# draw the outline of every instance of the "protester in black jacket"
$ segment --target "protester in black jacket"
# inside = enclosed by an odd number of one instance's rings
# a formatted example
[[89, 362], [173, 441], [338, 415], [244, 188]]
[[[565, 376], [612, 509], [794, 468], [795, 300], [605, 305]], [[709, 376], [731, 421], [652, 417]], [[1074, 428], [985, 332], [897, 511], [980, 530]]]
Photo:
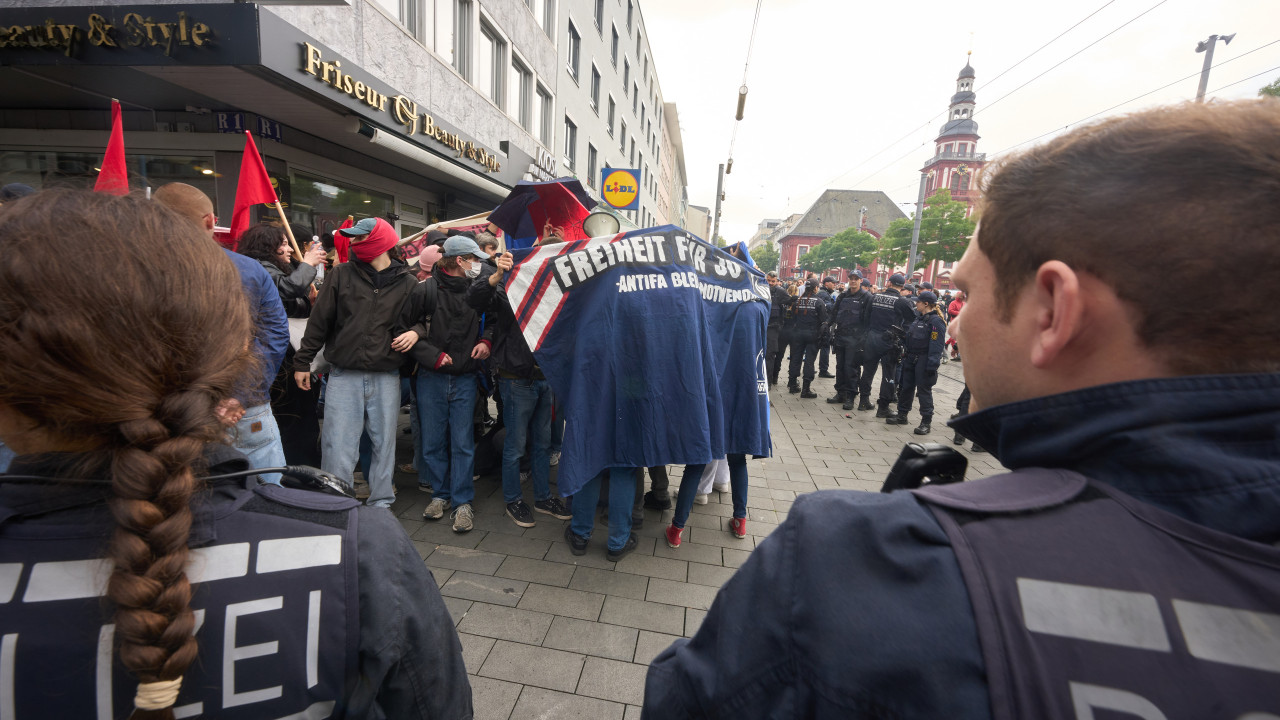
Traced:
[[[818, 397], [809, 387], [815, 375], [814, 366], [818, 348], [818, 339], [824, 330], [827, 322], [827, 305], [817, 294], [818, 284], [816, 278], [806, 281], [804, 294], [796, 300], [793, 309], [794, 320], [790, 340], [789, 392], [800, 392], [802, 398], [809, 399]], [[797, 379], [800, 374], [803, 361], [803, 390], [798, 384]]]
[[351, 261], [337, 266], [330, 273], [312, 311], [300, 349], [294, 359], [295, 381], [305, 390], [311, 389], [311, 363], [322, 346], [327, 360], [332, 364], [326, 389], [325, 420], [322, 430], [322, 468], [351, 483], [362, 433], [367, 431], [373, 446], [367, 504], [388, 507], [394, 500], [393, 482], [395, 441], [401, 397], [399, 372], [406, 353], [418, 339], [402, 324], [401, 311], [417, 282], [404, 262], [392, 254], [399, 239], [386, 220], [367, 218], [339, 232], [351, 238]]

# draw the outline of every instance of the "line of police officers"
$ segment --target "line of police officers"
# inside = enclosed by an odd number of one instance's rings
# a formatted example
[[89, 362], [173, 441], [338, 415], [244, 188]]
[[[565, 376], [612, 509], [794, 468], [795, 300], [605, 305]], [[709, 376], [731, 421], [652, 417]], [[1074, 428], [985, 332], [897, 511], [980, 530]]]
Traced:
[[[892, 274], [883, 292], [871, 293], [872, 284], [855, 271], [849, 288], [832, 297], [836, 279], [829, 277], [823, 279], [824, 290], [818, 290], [817, 278], [807, 280], [802, 297], [790, 297], [781, 286], [774, 272], [767, 274], [773, 296], [768, 332], [769, 383], [776, 386], [783, 354], [791, 347], [788, 390], [807, 400], [818, 396], [810, 390], [818, 347], [834, 344], [837, 366], [835, 394], [827, 403], [842, 404], [843, 410], [877, 410], [876, 416], [893, 425], [907, 425], [914, 394], [920, 398], [921, 421], [914, 434], [924, 435], [930, 432], [934, 406], [932, 394], [944, 350], [946, 322], [937, 311], [937, 295], [927, 290], [914, 298], [902, 295], [906, 280], [902, 274]], [[876, 404], [871, 402], [871, 391], [877, 368], [882, 371]], [[803, 365], [803, 389], [797, 383]]]

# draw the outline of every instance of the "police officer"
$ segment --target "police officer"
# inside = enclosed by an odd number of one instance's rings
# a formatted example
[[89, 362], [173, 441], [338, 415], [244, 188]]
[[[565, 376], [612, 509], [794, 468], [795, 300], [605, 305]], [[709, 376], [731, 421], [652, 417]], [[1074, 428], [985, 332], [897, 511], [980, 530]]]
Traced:
[[[830, 353], [832, 345], [831, 339], [826, 335], [819, 339], [820, 344], [818, 364], [819, 370], [818, 378], [833, 378], [836, 376], [829, 372]], [[822, 282], [822, 286], [817, 295], [826, 303], [829, 317], [833, 317], [834, 304], [837, 296], [836, 285], [836, 277], [827, 275]]]
[[775, 271], [769, 271], [766, 275], [766, 279], [770, 287], [771, 307], [767, 327], [767, 340], [766, 355], [769, 383], [772, 387], [777, 384], [781, 361], [786, 349], [786, 345], [780, 342], [780, 336], [783, 326], [784, 317], [796, 299], [790, 296], [780, 281]]
[[[837, 362], [836, 394], [826, 401], [831, 404], [842, 403], [842, 410], [852, 410], [858, 394], [858, 385], [871, 307], [872, 296], [868, 289], [871, 283], [860, 280], [861, 276], [856, 270], [852, 279], [852, 291], [843, 292], [836, 300], [833, 316], [836, 329], [834, 333]], [[864, 395], [860, 408], [865, 410], [874, 407]]]
[[[433, 578], [392, 512], [344, 496], [258, 483], [244, 456], [226, 444], [222, 403], [250, 373], [251, 316], [235, 267], [195, 224], [159, 203], [132, 196], [53, 189], [7, 204], [0, 212], [0, 436], [19, 453], [0, 483], [0, 563], [6, 582], [0, 612], [0, 714], [7, 718], [339, 717], [471, 717], [471, 694], [457, 634]], [[96, 265], [110, 263], [109, 273], [87, 273], [64, 259], [73, 255]]]
[[895, 376], [898, 358], [891, 356], [890, 350], [895, 346], [895, 338], [890, 329], [903, 330], [915, 317], [915, 309], [909, 301], [900, 296], [906, 280], [902, 274], [895, 273], [888, 278], [888, 285], [883, 291], [872, 296], [867, 338], [862, 360], [861, 376], [858, 388], [866, 406], [869, 398], [877, 367], [881, 368], [882, 374], [877, 403], [877, 417], [887, 418], [893, 415], [892, 405], [897, 399]]
[[[818, 339], [824, 333], [827, 320], [827, 305], [818, 295], [818, 282], [816, 278], [806, 280], [804, 294], [796, 299], [792, 311], [794, 318], [790, 336], [789, 392], [794, 393], [799, 392], [804, 400], [818, 397], [810, 388], [814, 375], [814, 364], [817, 353]], [[803, 388], [799, 387], [797, 380], [800, 374], [803, 361]]]
[[898, 391], [898, 402], [897, 413], [885, 421], [891, 425], [907, 425], [912, 403], [912, 395], [918, 392], [920, 403], [921, 423], [913, 432], [918, 435], [925, 435], [930, 432], [934, 406], [931, 387], [936, 383], [945, 341], [946, 323], [937, 312], [937, 296], [931, 291], [921, 291], [916, 303], [916, 310], [920, 313], [909, 326], [904, 343], [905, 353], [900, 372], [901, 381]]

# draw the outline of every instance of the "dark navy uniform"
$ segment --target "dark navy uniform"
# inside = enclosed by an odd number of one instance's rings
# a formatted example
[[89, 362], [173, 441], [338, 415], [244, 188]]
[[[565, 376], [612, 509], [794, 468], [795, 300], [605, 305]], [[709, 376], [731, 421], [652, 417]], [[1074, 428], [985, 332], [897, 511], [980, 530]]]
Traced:
[[[820, 375], [824, 377], [830, 377], [829, 368], [831, 343], [823, 343], [819, 349], [818, 362], [818, 367]], [[837, 297], [825, 288], [825, 282], [823, 286], [818, 292], [818, 296], [826, 303], [829, 316], [833, 316], [835, 302]]]
[[911, 411], [913, 393], [918, 393], [920, 401], [921, 427], [928, 426], [935, 410], [931, 389], [936, 382], [945, 340], [946, 322], [934, 312], [929, 311], [916, 318], [908, 327], [905, 342], [905, 352], [901, 368], [901, 381], [898, 398], [898, 417], [903, 418]]
[[[186, 671], [175, 708], [176, 717], [263, 718], [463, 718], [472, 716], [472, 700], [457, 633], [430, 572], [393, 514], [343, 497], [240, 480], [219, 481], [195, 496], [187, 573], [192, 585], [199, 657]], [[124, 718], [132, 711], [137, 683], [114, 651], [113, 607], [105, 596], [112, 563], [102, 558], [114, 527], [105, 486], [7, 484], [0, 486], [0, 591], [0, 630], [6, 650], [0, 653], [0, 689], [14, 718]], [[59, 454], [50, 459], [18, 456], [9, 469], [10, 474], [60, 475], [77, 456]], [[240, 453], [220, 446], [209, 455], [210, 475], [249, 468]]]
[[778, 378], [782, 357], [786, 349], [786, 343], [780, 341], [785, 318], [794, 302], [794, 298], [789, 295], [784, 288], [779, 285], [770, 285], [771, 307], [767, 327], [767, 346], [766, 351], [767, 369], [770, 385], [776, 385]]
[[878, 398], [879, 416], [889, 416], [892, 411], [891, 406], [897, 399], [895, 377], [897, 366], [897, 358], [887, 358], [892, 343], [887, 331], [892, 327], [904, 328], [916, 318], [913, 304], [900, 296], [900, 291], [891, 287], [880, 293], [872, 296], [868, 332], [858, 390], [865, 399], [870, 397], [871, 387], [878, 365], [883, 365]]
[[825, 301], [815, 295], [797, 298], [792, 310], [794, 321], [790, 337], [789, 383], [794, 384], [801, 372], [801, 365], [803, 361], [803, 378], [807, 386], [815, 377], [814, 364], [817, 353], [817, 343], [822, 327], [827, 321], [827, 307]]
[[835, 386], [838, 396], [843, 396], [844, 405], [851, 405], [857, 395], [864, 350], [868, 334], [868, 325], [873, 295], [868, 291], [859, 287], [857, 291], [841, 293], [835, 302], [834, 320], [836, 324], [835, 339], [837, 366], [837, 376]]

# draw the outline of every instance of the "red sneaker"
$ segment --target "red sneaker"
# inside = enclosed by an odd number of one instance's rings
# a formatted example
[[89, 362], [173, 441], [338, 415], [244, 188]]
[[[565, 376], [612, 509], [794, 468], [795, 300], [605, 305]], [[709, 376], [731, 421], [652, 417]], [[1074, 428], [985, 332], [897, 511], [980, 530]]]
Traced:
[[672, 548], [678, 548], [681, 543], [683, 529], [671, 525], [666, 529], [665, 533], [667, 544]]
[[742, 539], [746, 537], [746, 518], [731, 518], [729, 525], [730, 532], [737, 538]]

